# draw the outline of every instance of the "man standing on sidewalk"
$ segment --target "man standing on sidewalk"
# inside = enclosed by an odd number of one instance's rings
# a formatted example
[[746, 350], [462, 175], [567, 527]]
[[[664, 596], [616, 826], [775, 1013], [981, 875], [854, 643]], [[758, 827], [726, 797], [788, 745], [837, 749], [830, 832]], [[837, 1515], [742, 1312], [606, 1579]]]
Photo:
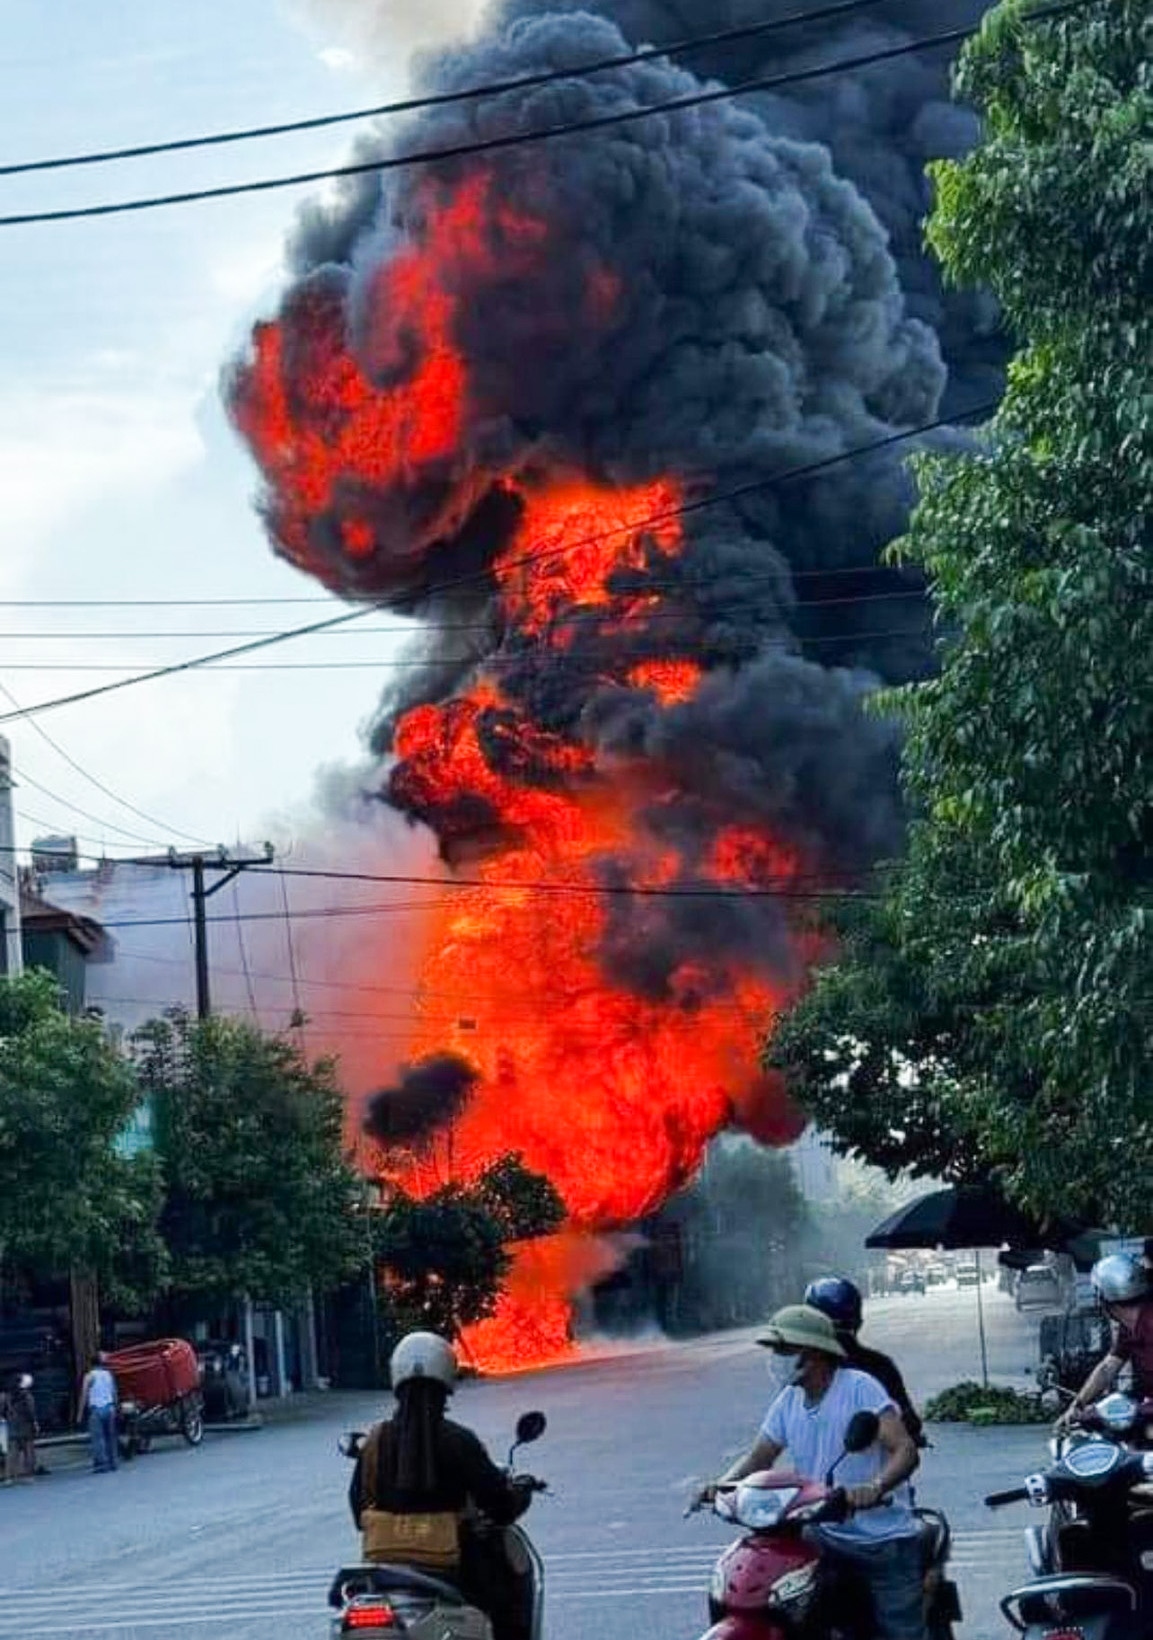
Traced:
[[117, 1416], [118, 1396], [115, 1378], [107, 1366], [104, 1352], [98, 1352], [93, 1358], [91, 1366], [81, 1385], [77, 1424], [83, 1424], [86, 1415], [91, 1445], [94, 1473], [107, 1472], [118, 1468], [117, 1441]]

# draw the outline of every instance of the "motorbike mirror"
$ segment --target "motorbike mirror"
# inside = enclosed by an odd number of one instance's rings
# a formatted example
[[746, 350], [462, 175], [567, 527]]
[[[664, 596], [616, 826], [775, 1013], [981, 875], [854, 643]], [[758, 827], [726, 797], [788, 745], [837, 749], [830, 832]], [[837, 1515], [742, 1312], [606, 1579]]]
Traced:
[[517, 1446], [533, 1443], [542, 1436], [547, 1426], [547, 1420], [545, 1414], [539, 1411], [532, 1411], [522, 1414], [517, 1423], [515, 1432]]
[[345, 1457], [351, 1459], [356, 1459], [359, 1455], [365, 1439], [365, 1434], [361, 1431], [349, 1431], [341, 1434], [337, 1443], [339, 1452]]
[[844, 1436], [844, 1452], [850, 1454], [864, 1452], [876, 1442], [880, 1431], [879, 1417], [872, 1411], [860, 1410], [852, 1415]]

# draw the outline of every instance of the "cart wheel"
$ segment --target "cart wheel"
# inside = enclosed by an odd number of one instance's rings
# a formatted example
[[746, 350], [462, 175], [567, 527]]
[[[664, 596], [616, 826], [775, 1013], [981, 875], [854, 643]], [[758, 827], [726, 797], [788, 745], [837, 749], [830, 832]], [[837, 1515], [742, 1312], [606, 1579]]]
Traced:
[[204, 1429], [202, 1406], [194, 1400], [187, 1400], [181, 1406], [181, 1434], [188, 1445], [197, 1447], [203, 1439]]

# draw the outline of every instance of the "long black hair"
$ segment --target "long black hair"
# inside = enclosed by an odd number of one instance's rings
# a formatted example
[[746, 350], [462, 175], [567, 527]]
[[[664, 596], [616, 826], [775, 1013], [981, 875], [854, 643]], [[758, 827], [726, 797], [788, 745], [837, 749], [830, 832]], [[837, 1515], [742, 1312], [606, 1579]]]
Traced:
[[439, 1465], [440, 1432], [448, 1394], [446, 1386], [435, 1379], [418, 1377], [406, 1381], [396, 1390], [397, 1411], [392, 1421], [392, 1439], [388, 1443], [385, 1472], [390, 1483], [397, 1491], [418, 1495], [432, 1493], [438, 1488], [441, 1479]]

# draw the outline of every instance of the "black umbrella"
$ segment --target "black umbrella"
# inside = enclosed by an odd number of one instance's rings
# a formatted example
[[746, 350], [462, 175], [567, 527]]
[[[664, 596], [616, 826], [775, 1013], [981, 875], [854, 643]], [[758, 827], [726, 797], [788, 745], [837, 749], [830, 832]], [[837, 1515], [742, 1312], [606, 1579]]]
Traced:
[[958, 1186], [939, 1189], [909, 1202], [875, 1228], [866, 1240], [866, 1247], [892, 1249], [1001, 1247], [1007, 1244], [1020, 1248], [1060, 1247], [1072, 1233], [1069, 1226], [1052, 1226], [1046, 1231], [988, 1186]]

